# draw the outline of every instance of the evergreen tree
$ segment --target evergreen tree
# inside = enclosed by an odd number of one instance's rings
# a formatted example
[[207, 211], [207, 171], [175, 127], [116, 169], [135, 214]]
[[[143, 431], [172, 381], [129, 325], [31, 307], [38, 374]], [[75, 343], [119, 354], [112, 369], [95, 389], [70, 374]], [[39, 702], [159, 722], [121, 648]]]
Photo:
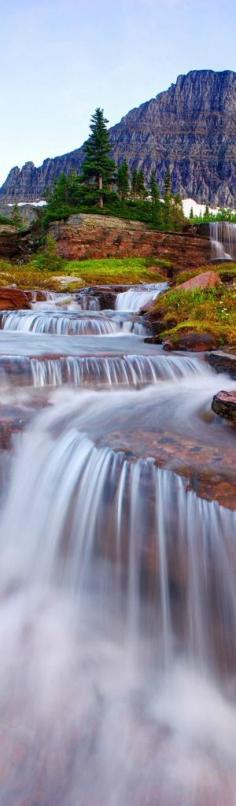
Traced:
[[190, 214], [189, 217], [191, 221], [194, 217], [193, 207], [192, 206], [190, 210]]
[[91, 119], [90, 129], [91, 133], [85, 145], [85, 157], [83, 165], [83, 181], [91, 183], [96, 187], [98, 191], [99, 206], [102, 208], [104, 204], [104, 191], [108, 188], [112, 181], [115, 169], [115, 164], [110, 157], [110, 150], [111, 150], [107, 128], [107, 121], [104, 116], [104, 112], [101, 108], [97, 108]]
[[204, 215], [205, 218], [208, 218], [209, 216], [209, 207], [210, 206], [206, 205]]
[[139, 170], [137, 173], [137, 178], [136, 182], [137, 188], [137, 194], [138, 198], [143, 199], [147, 196], [147, 192], [145, 186], [144, 179], [144, 175], [143, 170]]
[[171, 229], [172, 225], [172, 188], [171, 177], [169, 169], [168, 169], [165, 176], [164, 185], [164, 194], [163, 217], [163, 221], [165, 229]]
[[129, 169], [126, 160], [119, 165], [117, 173], [117, 185], [118, 193], [121, 199], [123, 199], [127, 198], [129, 191]]
[[131, 189], [132, 195], [134, 199], [137, 197], [137, 191], [138, 173], [136, 169], [132, 172], [131, 183]]
[[152, 172], [151, 177], [150, 189], [151, 193], [152, 205], [152, 221], [155, 226], [160, 227], [162, 223], [162, 204], [160, 200], [160, 192], [158, 184], [157, 184], [155, 172]]

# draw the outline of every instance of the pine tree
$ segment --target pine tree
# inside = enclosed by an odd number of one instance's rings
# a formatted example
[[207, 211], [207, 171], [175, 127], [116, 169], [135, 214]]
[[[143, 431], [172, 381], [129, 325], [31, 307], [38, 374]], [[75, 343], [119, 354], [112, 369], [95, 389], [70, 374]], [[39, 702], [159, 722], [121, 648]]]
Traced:
[[137, 195], [140, 199], [144, 199], [147, 195], [147, 191], [146, 190], [144, 180], [144, 175], [143, 170], [139, 170], [137, 173], [137, 178], [136, 182], [137, 190]]
[[117, 185], [118, 193], [121, 199], [123, 199], [127, 198], [129, 191], [129, 169], [126, 160], [119, 165], [117, 173]]
[[162, 204], [160, 200], [160, 192], [158, 184], [157, 184], [155, 172], [152, 172], [151, 177], [150, 189], [151, 193], [152, 205], [152, 220], [154, 225], [160, 228], [162, 221]]
[[134, 199], [137, 197], [137, 191], [138, 173], [136, 169], [132, 172], [131, 183], [131, 189], [132, 195]]
[[96, 185], [98, 191], [99, 205], [102, 208], [104, 204], [104, 192], [112, 181], [115, 169], [115, 164], [109, 155], [111, 149], [107, 127], [108, 122], [104, 116], [104, 112], [101, 108], [97, 108], [91, 119], [90, 129], [91, 133], [85, 145], [85, 157], [83, 165], [83, 180]]
[[165, 176], [164, 185], [164, 198], [163, 213], [163, 217], [164, 225], [167, 230], [171, 229], [172, 223], [172, 190], [171, 175], [169, 169], [168, 169]]
[[193, 208], [192, 206], [190, 210], [190, 214], [189, 217], [191, 221], [194, 217], [194, 213]]

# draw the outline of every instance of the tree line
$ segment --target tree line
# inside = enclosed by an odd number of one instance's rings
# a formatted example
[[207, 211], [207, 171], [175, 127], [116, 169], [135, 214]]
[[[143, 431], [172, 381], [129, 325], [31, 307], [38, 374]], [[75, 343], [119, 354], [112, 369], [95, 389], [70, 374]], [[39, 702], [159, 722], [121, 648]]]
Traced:
[[96, 207], [101, 212], [144, 221], [160, 229], [180, 229], [184, 222], [184, 217], [180, 195], [172, 193], [171, 176], [167, 171], [162, 199], [155, 173], [151, 175], [150, 187], [146, 187], [143, 170], [135, 169], [131, 172], [125, 159], [118, 167], [110, 156], [111, 150], [107, 121], [101, 108], [97, 108], [91, 119], [89, 137], [84, 146], [84, 158], [80, 175], [75, 171], [68, 175], [62, 173], [56, 181], [53, 189], [47, 197], [48, 206], [45, 215], [48, 220], [55, 218], [65, 218], [73, 212], [80, 210], [86, 212]]

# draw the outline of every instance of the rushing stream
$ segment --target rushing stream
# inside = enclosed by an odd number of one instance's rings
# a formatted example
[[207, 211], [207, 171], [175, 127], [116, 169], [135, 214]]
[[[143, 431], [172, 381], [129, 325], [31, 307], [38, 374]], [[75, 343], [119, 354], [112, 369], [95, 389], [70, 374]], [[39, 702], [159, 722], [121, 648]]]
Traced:
[[236, 388], [236, 382], [213, 373], [202, 354], [165, 354], [160, 347], [145, 342], [145, 324], [138, 312], [164, 288], [133, 288], [118, 294], [115, 311], [101, 310], [98, 298], [81, 294], [79, 299], [52, 295], [45, 303], [34, 301], [30, 311], [0, 312], [0, 376], [2, 421], [7, 423], [0, 460], [0, 469], [3, 479], [1, 500], [0, 635], [1, 649], [0, 684], [0, 806], [202, 806], [236, 806], [236, 544], [236, 511], [231, 491], [235, 489], [236, 465], [233, 428], [222, 422], [211, 412], [211, 399], [217, 390]]

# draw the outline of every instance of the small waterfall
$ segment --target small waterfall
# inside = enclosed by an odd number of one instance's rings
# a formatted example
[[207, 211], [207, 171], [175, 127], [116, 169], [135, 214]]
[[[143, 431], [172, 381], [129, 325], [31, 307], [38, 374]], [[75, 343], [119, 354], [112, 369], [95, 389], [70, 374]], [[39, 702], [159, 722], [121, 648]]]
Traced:
[[210, 223], [210, 231], [211, 247], [212, 259], [232, 260], [236, 259], [236, 224], [231, 223], [224, 221], [221, 222], [218, 221]]
[[86, 400], [80, 415], [77, 398], [73, 396], [71, 401], [41, 415], [30, 433], [24, 435], [20, 445], [9, 496], [1, 523], [1, 569], [4, 569], [4, 553], [15, 553], [14, 573], [17, 577], [17, 563], [27, 582], [62, 586], [84, 594], [94, 585], [98, 595], [97, 604], [103, 618], [107, 592], [112, 591], [114, 596], [114, 608], [118, 608], [117, 616], [126, 613], [125, 622], [134, 642], [142, 637], [144, 612], [143, 605], [146, 600], [151, 608], [146, 628], [157, 644], [158, 664], [170, 670], [177, 650], [189, 654], [199, 668], [209, 669], [235, 662], [236, 604], [235, 576], [236, 564], [235, 536], [236, 513], [222, 508], [215, 502], [201, 500], [192, 492], [186, 492], [186, 482], [169, 471], [158, 470], [151, 458], [134, 460], [121, 451], [115, 452], [108, 447], [100, 447], [80, 428], [86, 420], [94, 427], [94, 409], [87, 410]]
[[118, 294], [116, 301], [116, 309], [122, 311], [137, 312], [153, 301], [168, 288], [168, 284], [163, 282], [163, 283], [135, 286], [130, 287], [127, 291]]
[[0, 383], [19, 383], [23, 385], [31, 384], [36, 387], [51, 386], [60, 386], [66, 384], [81, 386], [95, 385], [109, 387], [116, 386], [139, 387], [150, 384], [155, 384], [161, 381], [175, 381], [195, 377], [199, 375], [209, 377], [211, 370], [203, 361], [195, 356], [172, 356], [159, 354], [151, 356], [142, 355], [78, 357], [68, 356], [44, 358], [12, 357], [0, 357]]
[[12, 331], [41, 333], [45, 333], [57, 335], [103, 335], [116, 332], [122, 328], [122, 324], [114, 319], [108, 319], [101, 315], [100, 317], [80, 317], [74, 313], [67, 313], [43, 312], [39, 313], [26, 311], [8, 312], [7, 311], [0, 314], [0, 329]]

